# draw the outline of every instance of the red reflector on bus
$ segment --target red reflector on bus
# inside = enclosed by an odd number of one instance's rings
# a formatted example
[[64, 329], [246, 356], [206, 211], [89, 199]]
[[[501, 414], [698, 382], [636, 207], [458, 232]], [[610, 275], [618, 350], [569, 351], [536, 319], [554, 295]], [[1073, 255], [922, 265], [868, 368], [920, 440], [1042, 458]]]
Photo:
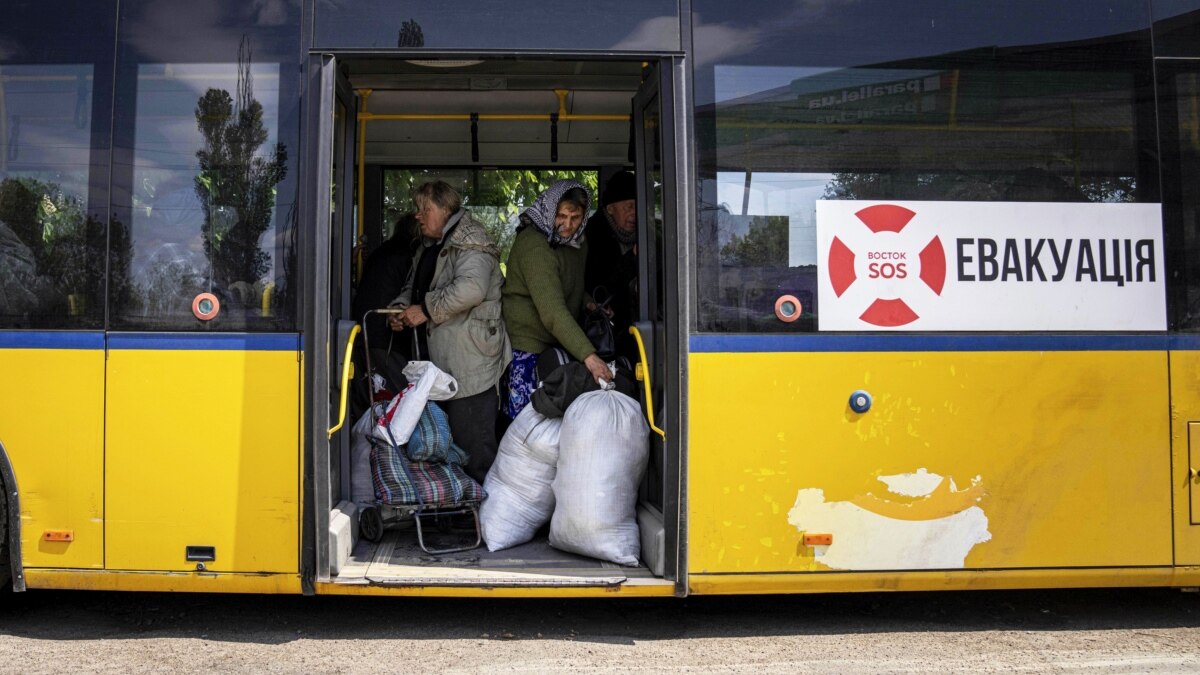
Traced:
[[42, 539], [49, 542], [72, 542], [74, 538], [73, 535], [73, 530], [49, 530], [44, 531]]

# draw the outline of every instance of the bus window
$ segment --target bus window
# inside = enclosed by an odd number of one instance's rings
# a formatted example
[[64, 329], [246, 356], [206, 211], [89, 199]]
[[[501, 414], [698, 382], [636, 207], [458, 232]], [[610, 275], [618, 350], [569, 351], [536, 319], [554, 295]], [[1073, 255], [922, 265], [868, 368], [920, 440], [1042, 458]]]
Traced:
[[316, 24], [315, 47], [385, 49], [452, 49], [483, 50], [524, 49], [632, 51], [674, 50], [680, 48], [679, 7], [676, 0], [654, 0], [621, 4], [619, 10], [606, 3], [573, 4], [568, 12], [547, 11], [543, 2], [527, 0], [492, 5], [401, 2], [390, 0], [345, 0], [338, 2], [317, 2], [315, 6]]
[[[1003, 10], [992, 5], [862, 2], [827, 13], [814, 9], [785, 13], [733, 11], [721, 3], [701, 3], [697, 10], [704, 18], [694, 38], [702, 66], [696, 71], [698, 156], [701, 169], [698, 248], [699, 329], [720, 332], [820, 331], [819, 270], [829, 262], [819, 256], [818, 202], [830, 200], [891, 200], [977, 202], [1158, 202], [1154, 137], [1144, 129], [1154, 123], [1145, 3], [1111, 3], [1111, 11], [1101, 12], [1095, 3], [1007, 3]], [[801, 315], [782, 320], [775, 313], [780, 298], [798, 299]], [[873, 26], [887, 27], [888, 40], [857, 40]], [[1066, 17], [1085, 11], [1098, 22], [1078, 22]], [[703, 35], [740, 37], [708, 41]], [[771, 39], [786, 30], [788, 40]]]
[[[114, 145], [128, 160], [117, 164], [113, 208], [130, 229], [127, 295], [112, 297], [110, 320], [114, 328], [148, 330], [287, 331], [297, 326], [292, 275], [296, 268], [294, 211], [299, 112], [292, 101], [299, 79], [288, 66], [297, 40], [298, 12], [274, 17], [254, 32], [215, 41], [201, 28], [241, 9], [229, 5], [194, 18], [196, 30], [180, 34], [180, 16], [135, 3], [121, 8], [122, 46], [118, 59], [117, 103]], [[193, 312], [193, 299], [206, 292], [218, 298], [220, 311], [209, 321]]]
[[0, 328], [98, 328], [103, 322], [108, 170], [107, 118], [111, 110], [111, 65], [115, 13], [111, 3], [93, 3], [73, 14], [73, 20], [65, 22], [31, 6], [5, 8], [6, 20], [0, 28], [0, 157]]

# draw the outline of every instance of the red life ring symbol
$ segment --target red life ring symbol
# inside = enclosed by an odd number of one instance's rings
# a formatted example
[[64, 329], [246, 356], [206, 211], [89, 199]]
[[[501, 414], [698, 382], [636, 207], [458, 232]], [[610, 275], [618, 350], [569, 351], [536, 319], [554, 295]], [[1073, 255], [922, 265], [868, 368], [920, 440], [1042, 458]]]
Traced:
[[782, 295], [776, 300], [774, 309], [776, 317], [781, 321], [787, 323], [795, 322], [802, 315], [802, 304], [794, 295]]
[[[876, 298], [859, 317], [865, 323], [883, 327], [894, 327], [907, 325], [920, 317], [900, 298]], [[895, 205], [883, 204], [864, 208], [855, 214], [872, 233], [887, 232], [900, 233], [916, 214], [909, 209]], [[835, 236], [832, 242], [829, 254], [829, 266], [830, 280], [836, 296], [840, 297], [857, 278], [855, 267], [855, 253]], [[935, 236], [919, 253], [921, 269], [919, 277], [936, 295], [940, 295], [944, 286], [946, 271], [946, 259], [944, 249], [939, 237]]]

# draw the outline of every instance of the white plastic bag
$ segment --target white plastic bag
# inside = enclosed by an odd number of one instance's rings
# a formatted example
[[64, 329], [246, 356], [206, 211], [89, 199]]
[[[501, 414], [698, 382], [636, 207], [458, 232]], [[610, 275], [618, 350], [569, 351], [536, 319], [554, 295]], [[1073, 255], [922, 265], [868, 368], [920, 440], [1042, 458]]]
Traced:
[[409, 386], [394, 398], [388, 405], [373, 431], [376, 437], [390, 444], [403, 445], [407, 443], [420, 418], [421, 414], [436, 388], [436, 393], [445, 398], [436, 398], [432, 400], [445, 400], [457, 392], [457, 381], [430, 362], [410, 362], [403, 372], [409, 380]]
[[511, 423], [500, 443], [496, 459], [485, 479], [484, 488], [488, 496], [481, 505], [479, 514], [482, 535], [490, 551], [502, 550], [530, 541], [540, 527], [550, 520], [556, 502], [552, 486], [559, 454], [559, 441], [562, 419], [544, 417], [530, 404], [525, 407]]
[[428, 394], [428, 400], [437, 401], [449, 400], [457, 394], [457, 383], [454, 377], [441, 370], [430, 361], [410, 361], [404, 368], [402, 373], [409, 382], [415, 382], [424, 377], [426, 372], [434, 370], [434, 378], [430, 386]]
[[[371, 435], [373, 418], [372, 411], [368, 409], [352, 427], [352, 436], [350, 465], [351, 479], [351, 491], [350, 500], [356, 503], [369, 503], [375, 501], [370, 461], [371, 447]], [[375, 417], [381, 415], [385, 408], [383, 403], [373, 405]]]
[[550, 526], [549, 544], [555, 548], [630, 566], [637, 565], [640, 554], [640, 539], [636, 516], [638, 488], [647, 465], [649, 452], [649, 427], [636, 400], [615, 391], [594, 391], [582, 395], [573, 402], [564, 415], [561, 432], [558, 471], [552, 485], [556, 503]]

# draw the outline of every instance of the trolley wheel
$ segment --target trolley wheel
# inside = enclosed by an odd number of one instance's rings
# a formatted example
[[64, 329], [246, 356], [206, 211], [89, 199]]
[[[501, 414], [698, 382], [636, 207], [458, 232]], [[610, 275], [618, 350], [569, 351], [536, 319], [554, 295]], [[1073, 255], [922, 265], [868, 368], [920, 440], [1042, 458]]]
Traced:
[[382, 516], [380, 510], [376, 507], [371, 506], [364, 508], [360, 514], [359, 527], [360, 536], [373, 543], [377, 543], [382, 540], [384, 532], [384, 525]]

